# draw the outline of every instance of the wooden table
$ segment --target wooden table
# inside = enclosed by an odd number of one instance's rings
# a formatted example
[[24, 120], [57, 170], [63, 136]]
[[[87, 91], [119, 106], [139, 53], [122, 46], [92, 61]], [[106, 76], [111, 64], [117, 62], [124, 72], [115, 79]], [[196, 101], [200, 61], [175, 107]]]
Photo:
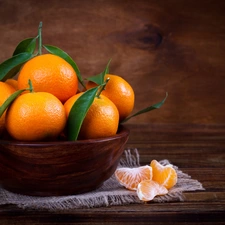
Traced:
[[44, 211], [21, 210], [14, 206], [10, 205], [0, 207], [0, 225], [17, 224], [21, 224], [25, 225], [32, 224], [112, 224], [165, 224], [169, 225], [182, 224], [205, 224], [210, 225], [225, 224], [225, 172], [224, 168], [225, 164], [225, 125], [164, 125], [148, 125], [150, 124], [134, 125], [128, 124], [131, 130], [130, 138], [127, 144], [126, 148], [137, 148], [140, 154], [141, 164], [147, 164], [153, 159], [161, 160], [162, 159], [167, 159], [172, 163], [176, 165], [184, 172], [190, 175], [201, 182], [206, 190], [202, 191], [184, 193], [186, 200], [182, 202], [139, 204], [135, 204], [124, 206], [117, 206], [89, 209], [85, 209], [73, 210], [69, 212], [63, 212], [51, 213]]

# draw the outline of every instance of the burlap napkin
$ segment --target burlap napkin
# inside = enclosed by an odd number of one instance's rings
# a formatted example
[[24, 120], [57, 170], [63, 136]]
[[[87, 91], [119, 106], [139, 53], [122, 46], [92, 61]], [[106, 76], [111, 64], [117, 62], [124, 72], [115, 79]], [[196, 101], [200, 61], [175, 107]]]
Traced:
[[[143, 202], [139, 200], [137, 196], [135, 191], [130, 191], [121, 186], [115, 178], [114, 174], [111, 178], [104, 182], [104, 184], [98, 189], [94, 191], [88, 193], [76, 195], [55, 197], [38, 197], [21, 195], [10, 192], [0, 187], [0, 205], [10, 204], [14, 204], [21, 208], [26, 209], [26, 208], [33, 209], [41, 210], [58, 211], [74, 209], [79, 208], [84, 208], [103, 207], [113, 205], [124, 205], [134, 203], [142, 204]], [[178, 182], [174, 187], [170, 189], [168, 194], [162, 196], [158, 196], [153, 199], [153, 203], [154, 202], [184, 201], [183, 192], [189, 191], [204, 190], [203, 186], [199, 181], [192, 179], [189, 175], [184, 173], [175, 166], [173, 165], [176, 170], [178, 174]], [[140, 166], [139, 160], [139, 156], [138, 152], [135, 148], [134, 150], [125, 150], [124, 155], [120, 161], [119, 167], [135, 167]], [[163, 160], [159, 162], [164, 165], [170, 164], [168, 160]]]

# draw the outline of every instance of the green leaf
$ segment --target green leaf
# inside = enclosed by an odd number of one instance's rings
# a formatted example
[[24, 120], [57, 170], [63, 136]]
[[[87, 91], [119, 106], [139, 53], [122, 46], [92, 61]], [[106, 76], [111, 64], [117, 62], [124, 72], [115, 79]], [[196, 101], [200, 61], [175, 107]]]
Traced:
[[18, 90], [9, 96], [6, 100], [0, 107], [0, 117], [2, 116], [4, 112], [10, 105], [20, 94], [26, 90], [28, 89], [20, 89], [22, 90]]
[[87, 78], [87, 80], [91, 81], [99, 85], [102, 85], [104, 82], [105, 75], [109, 73], [109, 65], [111, 61], [111, 60], [110, 58], [109, 62], [108, 62], [106, 67], [104, 71], [101, 73], [97, 75]]
[[67, 124], [68, 132], [68, 138], [70, 141], [74, 141], [77, 140], [80, 130], [81, 126], [86, 115], [89, 109], [93, 102], [99, 87], [98, 86], [88, 90], [81, 95], [76, 101], [72, 107], [70, 112], [69, 115]]
[[25, 39], [19, 43], [13, 53], [13, 57], [15, 55], [21, 54], [19, 53], [27, 52], [33, 54], [35, 50], [36, 46], [36, 43], [37, 37], [33, 38], [29, 38]]
[[65, 52], [57, 47], [49, 45], [43, 45], [46, 50], [50, 53], [58, 56], [64, 59], [65, 60], [72, 66], [76, 73], [79, 81], [84, 88], [85, 88], [85, 85], [81, 76], [81, 75], [80, 71], [78, 67], [71, 57]]
[[10, 78], [11, 78], [16, 75], [19, 71], [22, 65], [27, 61], [33, 57], [33, 55], [31, 53], [25, 52], [14, 56], [8, 59], [2, 63], [0, 65], [0, 79], [1, 81], [5, 81]]
[[144, 113], [151, 111], [155, 109], [159, 109], [164, 103], [165, 102], [167, 97], [168, 97], [168, 93], [166, 93], [166, 96], [162, 101], [155, 104], [139, 111], [136, 113], [126, 118], [122, 121], [119, 123], [123, 123], [127, 121], [131, 118]]

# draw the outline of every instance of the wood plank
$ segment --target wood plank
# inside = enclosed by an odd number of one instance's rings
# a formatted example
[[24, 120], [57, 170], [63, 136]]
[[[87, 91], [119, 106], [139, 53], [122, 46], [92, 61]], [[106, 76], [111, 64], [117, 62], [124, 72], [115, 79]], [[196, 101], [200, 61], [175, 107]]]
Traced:
[[[169, 220], [169, 224], [199, 224], [224, 224], [225, 200], [225, 178], [224, 162], [225, 158], [224, 153], [224, 139], [221, 135], [225, 131], [219, 126], [212, 126], [212, 132], [210, 132], [210, 126], [204, 127], [197, 125], [186, 128], [182, 125], [177, 125], [176, 132], [167, 132], [170, 126], [166, 125], [157, 126], [153, 131], [152, 140], [149, 142], [141, 139], [143, 132], [151, 130], [148, 126], [142, 125], [137, 125], [132, 128], [134, 138], [126, 145], [132, 147], [137, 147], [141, 157], [141, 163], [150, 162], [150, 160], [155, 158], [160, 160], [166, 157], [183, 171], [202, 183], [206, 191], [184, 192], [184, 202], [146, 203], [148, 204], [135, 204], [120, 206], [112, 206], [99, 208], [85, 209], [79, 209], [61, 212], [56, 212], [25, 210], [20, 209], [12, 205], [0, 206], [0, 223], [3, 224], [58, 224], [62, 223], [71, 224], [99, 224], [103, 223], [112, 224], [130, 224], [134, 223], [145, 224], [163, 224]], [[182, 135], [190, 134], [197, 130], [199, 131], [195, 141], [193, 136], [189, 139], [182, 139]], [[154, 141], [154, 135], [159, 137], [165, 135], [163, 134], [168, 133], [167, 139], [162, 141], [160, 138]], [[173, 140], [173, 134], [179, 133], [181, 139]], [[217, 136], [212, 134], [220, 134]]]
[[112, 58], [110, 68], [111, 72], [122, 76], [129, 81], [134, 88], [136, 95], [135, 112], [147, 106], [162, 100], [168, 91], [169, 96], [164, 106], [159, 110], [148, 113], [132, 119], [129, 123], [171, 123], [218, 124], [225, 123], [224, 113], [225, 109], [224, 100], [225, 69], [224, 60], [225, 56], [224, 27], [225, 16], [224, 12], [225, 4], [224, 0], [198, 0], [169, 0], [165, 1], [149, 0], [130, 1], [110, 0], [105, 1], [95, 0], [89, 0], [58, 1], [50, 0], [46, 3], [39, 2], [32, 0], [24, 0], [22, 5], [20, 1], [10, 0], [0, 0], [0, 28], [1, 32], [0, 41], [0, 62], [10, 57], [18, 43], [25, 38], [36, 36], [39, 22], [43, 20], [43, 43], [57, 46], [66, 51], [77, 63], [83, 76], [87, 77], [102, 72], [108, 60]]
[[[224, 222], [224, 204], [217, 203], [217, 204], [199, 202], [198, 204], [188, 203], [183, 204], [171, 203], [157, 204], [135, 205], [128, 208], [124, 206], [120, 207], [111, 207], [87, 210], [78, 210], [70, 212], [58, 214], [42, 212], [28, 211], [24, 214], [21, 210], [17, 211], [11, 211], [10, 215], [12, 220], [15, 217], [18, 225], [20, 221], [24, 224], [29, 224], [29, 222], [36, 224], [51, 224], [59, 224], [62, 222], [68, 224], [81, 223], [85, 224], [89, 224], [89, 220], [94, 224], [105, 222], [108, 224], [133, 224], [139, 222], [143, 224], [151, 224], [158, 223], [156, 224], [164, 223], [171, 220], [170, 224], [179, 223], [192, 223], [197, 221], [202, 222], [199, 224], [209, 223], [213, 222], [217, 224]], [[4, 220], [8, 222], [11, 220]], [[173, 210], [174, 208], [179, 210]]]
[[171, 141], [175, 142], [182, 141], [188, 141], [186, 142], [192, 141], [196, 144], [198, 140], [204, 145], [203, 139], [209, 144], [209, 142], [216, 144], [215, 142], [223, 142], [225, 139], [225, 124], [194, 124], [178, 123], [180, 124], [162, 123], [158, 124], [152, 123], [142, 123], [140, 124], [125, 124], [130, 130], [130, 136], [129, 141], [131, 144], [133, 140], [136, 144], [140, 141], [143, 143], [147, 143], [157, 141], [163, 142], [164, 141]]

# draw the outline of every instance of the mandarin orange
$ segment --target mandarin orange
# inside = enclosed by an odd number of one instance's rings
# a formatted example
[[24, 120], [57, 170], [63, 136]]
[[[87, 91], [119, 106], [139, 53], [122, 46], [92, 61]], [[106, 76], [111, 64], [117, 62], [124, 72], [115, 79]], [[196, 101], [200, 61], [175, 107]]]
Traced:
[[[85, 139], [100, 138], [112, 136], [116, 134], [118, 129], [119, 121], [119, 114], [118, 110], [113, 102], [103, 95], [98, 96], [100, 97], [95, 97], [94, 101], [88, 111], [85, 117], [81, 127], [79, 135], [79, 139]], [[84, 92], [80, 92], [69, 99], [65, 102], [64, 106], [66, 111], [67, 117], [68, 117], [71, 109], [73, 105], [76, 101], [83, 93]]]
[[[129, 83], [124, 79], [118, 75], [106, 74], [105, 77], [105, 81], [107, 78], [111, 78], [110, 79], [105, 88], [106, 89], [102, 91], [102, 95], [104, 95], [110, 99], [116, 106], [118, 109], [120, 117], [120, 121], [121, 121], [127, 117], [132, 111], [134, 106], [135, 99], [135, 95], [133, 89]], [[91, 81], [87, 81], [86, 88], [89, 89], [96, 86], [98, 85]]]
[[63, 130], [66, 124], [66, 113], [63, 105], [60, 100], [53, 95], [49, 93], [45, 92], [30, 92], [21, 95], [15, 99], [8, 109], [6, 115], [5, 122], [7, 131], [14, 139], [24, 141], [36, 141], [51, 140], [57, 138], [58, 136]]
[[[10, 85], [4, 82], [1, 82], [0, 80], [0, 106], [4, 103], [7, 98], [14, 92], [17, 90]], [[5, 116], [6, 112], [4, 112], [2, 116], [0, 118], [0, 136], [1, 136], [5, 128]]]
[[9, 78], [11, 79], [8, 79], [4, 82], [10, 85], [16, 89], [17, 91], [18, 89], [18, 81], [15, 79]]
[[56, 96], [60, 101], [64, 102], [72, 96], [76, 94], [78, 87], [78, 79], [76, 73], [70, 64], [60, 57], [52, 54], [42, 54], [44, 55], [39, 55], [26, 62], [22, 68], [18, 76], [18, 88], [21, 89], [27, 88], [29, 78], [31, 81], [35, 92], [48, 92]]

